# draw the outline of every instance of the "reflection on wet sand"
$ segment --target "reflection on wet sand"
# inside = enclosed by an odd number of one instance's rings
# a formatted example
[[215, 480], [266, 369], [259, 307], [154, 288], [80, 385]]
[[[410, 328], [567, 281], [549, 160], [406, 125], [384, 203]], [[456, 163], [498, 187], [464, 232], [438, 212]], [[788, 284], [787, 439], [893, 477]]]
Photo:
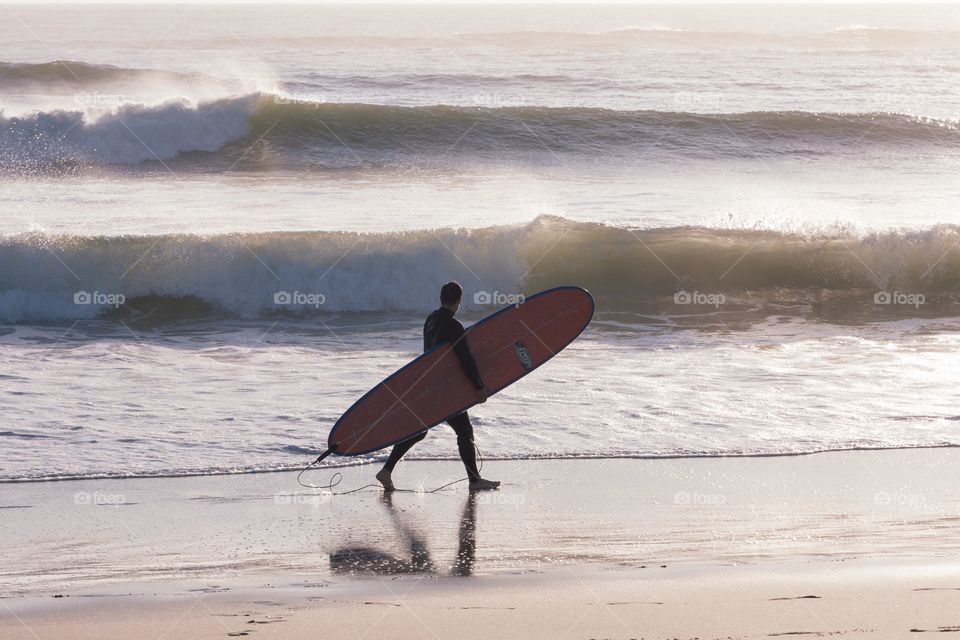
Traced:
[[[394, 505], [391, 493], [384, 493], [382, 500], [409, 554], [409, 558], [400, 558], [371, 546], [345, 547], [330, 553], [330, 566], [333, 573], [338, 575], [363, 573], [381, 575], [419, 574], [434, 575], [439, 573], [432, 559], [425, 539], [404, 522]], [[476, 556], [476, 494], [470, 491], [465, 502], [458, 530], [458, 548], [454, 563], [449, 572], [453, 576], [468, 576], [472, 574]]]

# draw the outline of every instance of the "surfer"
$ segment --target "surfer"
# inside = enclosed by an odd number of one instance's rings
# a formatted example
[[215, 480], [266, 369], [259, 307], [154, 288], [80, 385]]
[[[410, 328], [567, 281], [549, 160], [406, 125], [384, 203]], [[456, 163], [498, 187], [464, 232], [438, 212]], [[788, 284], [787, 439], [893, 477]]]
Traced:
[[[475, 387], [478, 402], [485, 402], [489, 394], [481, 377], [475, 361], [464, 338], [465, 328], [454, 317], [459, 308], [462, 297], [462, 288], [457, 282], [450, 282], [442, 286], [440, 297], [441, 306], [427, 317], [423, 331], [425, 352], [442, 343], [451, 343], [463, 371]], [[446, 420], [456, 433], [459, 453], [467, 472], [470, 490], [486, 490], [497, 489], [501, 482], [481, 478], [477, 465], [472, 426], [468, 415], [465, 411]], [[397, 463], [415, 444], [425, 438], [426, 430], [395, 445], [385, 465], [375, 476], [386, 491], [393, 491], [392, 473]]]

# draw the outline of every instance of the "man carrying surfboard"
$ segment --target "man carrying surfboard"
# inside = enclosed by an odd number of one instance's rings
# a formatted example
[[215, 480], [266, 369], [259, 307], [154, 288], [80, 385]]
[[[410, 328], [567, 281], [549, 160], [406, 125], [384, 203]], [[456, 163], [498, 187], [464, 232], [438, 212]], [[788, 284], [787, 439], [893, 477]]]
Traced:
[[[457, 282], [449, 282], [442, 287], [440, 295], [441, 307], [427, 316], [423, 331], [425, 352], [442, 343], [451, 343], [463, 372], [476, 388], [478, 402], [484, 402], [489, 395], [464, 337], [465, 329], [454, 317], [459, 308], [462, 297], [462, 288]], [[463, 411], [446, 421], [456, 432], [459, 454], [467, 471], [470, 490], [486, 490], [497, 489], [501, 482], [482, 479], [478, 469], [473, 437], [473, 429], [467, 412]], [[415, 444], [425, 438], [426, 430], [395, 445], [383, 468], [375, 475], [385, 491], [393, 491], [392, 473], [397, 463]]]

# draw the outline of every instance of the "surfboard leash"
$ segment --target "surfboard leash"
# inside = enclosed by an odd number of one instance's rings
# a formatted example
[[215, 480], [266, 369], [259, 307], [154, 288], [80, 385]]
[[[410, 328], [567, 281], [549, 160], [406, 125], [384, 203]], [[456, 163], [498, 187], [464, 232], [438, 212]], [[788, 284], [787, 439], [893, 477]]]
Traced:
[[[349, 495], [372, 487], [377, 489], [382, 486], [378, 483], [372, 483], [354, 489], [338, 492], [332, 490], [342, 482], [343, 477], [341, 472], [335, 472], [327, 485], [315, 485], [304, 483], [301, 478], [303, 474], [310, 470], [333, 452], [337, 445], [331, 447], [306, 466], [298, 474], [297, 483], [306, 488], [326, 490], [335, 495]], [[445, 484], [432, 490], [396, 489], [392, 492], [405, 493], [436, 493], [461, 482], [468, 481], [468, 476]], [[478, 463], [478, 472], [483, 469], [483, 458], [480, 450], [474, 441], [474, 447], [477, 453]]]

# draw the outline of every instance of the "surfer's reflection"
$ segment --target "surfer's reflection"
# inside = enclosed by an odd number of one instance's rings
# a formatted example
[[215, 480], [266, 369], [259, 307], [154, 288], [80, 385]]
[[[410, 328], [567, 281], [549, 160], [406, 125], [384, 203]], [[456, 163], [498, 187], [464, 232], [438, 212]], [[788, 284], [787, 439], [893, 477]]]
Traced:
[[[336, 574], [369, 573], [380, 575], [423, 574], [438, 574], [424, 539], [403, 522], [392, 502], [392, 493], [385, 492], [382, 499], [409, 551], [409, 559], [396, 557], [372, 547], [352, 547], [340, 549], [329, 554], [331, 570]], [[450, 570], [450, 576], [471, 576], [474, 564], [476, 551], [476, 493], [470, 492], [465, 502], [458, 530], [458, 548], [456, 558]]]

